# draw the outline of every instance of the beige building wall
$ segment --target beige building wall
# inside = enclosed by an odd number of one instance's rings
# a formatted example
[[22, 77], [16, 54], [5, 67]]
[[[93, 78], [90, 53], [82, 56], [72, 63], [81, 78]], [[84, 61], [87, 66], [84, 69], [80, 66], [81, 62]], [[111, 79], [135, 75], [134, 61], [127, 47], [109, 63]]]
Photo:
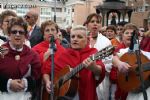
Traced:
[[[131, 23], [133, 23], [139, 27], [144, 27], [146, 30], [148, 26], [148, 19], [150, 12], [150, 0], [138, 0], [138, 2], [134, 2], [136, 1], [132, 2], [130, 0], [129, 5], [130, 6], [132, 6], [136, 11], [137, 12], [133, 12], [131, 18]], [[145, 6], [146, 3], [147, 8], [143, 9], [140, 10], [142, 11], [138, 11], [140, 7], [141, 9], [144, 5]]]
[[96, 8], [95, 10], [96, 6], [97, 6], [101, 4], [102, 4], [102, 0], [89, 0], [90, 4], [89, 7], [90, 5], [90, 12], [88, 13], [91, 13], [96, 12]]
[[85, 21], [88, 15], [92, 13], [96, 13], [95, 6], [99, 5], [101, 2], [101, 0], [86, 0], [88, 1], [83, 2], [85, 3], [79, 4], [80, 3], [74, 4], [74, 15], [72, 17], [73, 21], [73, 25], [83, 24]]
[[148, 26], [147, 27], [147, 23], [150, 11], [146, 11], [144, 12], [133, 12], [131, 18], [131, 23], [135, 23], [134, 24], [138, 26], [136, 27], [144, 27], [146, 30]]
[[78, 24], [82, 25], [84, 23], [86, 14], [86, 9], [85, 4], [78, 4], [74, 6], [74, 16], [73, 17], [74, 25], [78, 25]]
[[86, 6], [86, 14], [85, 19], [89, 14], [94, 13], [96, 13], [96, 8], [95, 10], [96, 6], [99, 6], [97, 5], [102, 4], [102, 0], [87, 0], [86, 4], [85, 2]]

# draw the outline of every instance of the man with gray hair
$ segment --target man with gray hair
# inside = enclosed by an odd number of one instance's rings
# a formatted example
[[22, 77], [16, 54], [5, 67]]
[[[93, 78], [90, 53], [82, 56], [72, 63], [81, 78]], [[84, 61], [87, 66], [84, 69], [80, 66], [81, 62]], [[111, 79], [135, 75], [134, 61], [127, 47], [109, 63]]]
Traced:
[[43, 42], [43, 35], [40, 30], [40, 27], [36, 25], [36, 23], [38, 19], [38, 13], [32, 10], [29, 11], [29, 13], [28, 11], [24, 17], [29, 26], [28, 27], [28, 34], [29, 38], [28, 36], [31, 46], [32, 47], [41, 42], [42, 40]]

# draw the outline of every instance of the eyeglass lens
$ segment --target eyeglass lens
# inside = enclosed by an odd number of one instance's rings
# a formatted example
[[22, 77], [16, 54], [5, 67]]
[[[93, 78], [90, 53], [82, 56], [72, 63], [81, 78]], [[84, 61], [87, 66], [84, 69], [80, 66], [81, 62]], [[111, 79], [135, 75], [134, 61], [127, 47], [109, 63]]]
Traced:
[[12, 30], [11, 32], [12, 34], [16, 34], [19, 33], [20, 35], [24, 35], [26, 33], [24, 31], [18, 30]]

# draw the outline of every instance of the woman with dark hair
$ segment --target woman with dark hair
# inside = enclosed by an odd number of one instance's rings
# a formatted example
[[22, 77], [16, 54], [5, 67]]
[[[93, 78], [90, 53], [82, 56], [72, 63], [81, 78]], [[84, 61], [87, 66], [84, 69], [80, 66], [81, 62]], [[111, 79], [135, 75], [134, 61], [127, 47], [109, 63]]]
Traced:
[[[99, 14], [93, 13], [89, 15], [86, 20], [84, 24], [87, 28], [89, 36], [89, 41], [90, 47], [93, 47], [97, 49], [97, 50], [101, 50], [106, 47], [110, 45], [111, 45], [111, 44], [110, 40], [106, 37], [104, 36], [100, 33], [99, 32], [101, 28], [102, 17]], [[106, 73], [105, 77], [103, 81], [97, 88], [97, 90], [98, 100], [108, 100], [109, 98], [109, 92], [110, 86], [109, 77], [109, 73], [111, 69], [112, 65], [112, 57], [110, 56], [102, 60], [105, 65]]]
[[40, 78], [41, 74], [40, 70], [41, 66], [40, 60], [38, 54], [29, 48], [28, 46], [24, 45], [25, 40], [27, 35], [27, 25], [21, 17], [15, 17], [10, 20], [8, 27], [8, 31], [9, 41], [1, 46], [3, 50], [7, 50], [2, 52], [1, 51], [0, 62], [0, 89], [1, 93], [0, 96], [0, 100], [27, 100], [32, 98], [32, 93], [34, 90], [35, 89], [37, 80]]

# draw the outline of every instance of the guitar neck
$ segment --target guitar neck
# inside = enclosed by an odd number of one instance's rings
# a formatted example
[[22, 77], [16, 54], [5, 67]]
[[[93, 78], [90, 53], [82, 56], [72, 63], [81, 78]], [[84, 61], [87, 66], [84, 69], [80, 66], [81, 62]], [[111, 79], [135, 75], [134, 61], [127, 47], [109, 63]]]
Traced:
[[78, 65], [78, 66], [71, 70], [71, 72], [67, 73], [63, 78], [63, 83], [64, 83], [70, 79], [74, 76], [85, 67], [84, 66], [82, 63]]
[[[70, 79], [74, 76], [85, 67], [84, 66], [81, 62], [79, 65], [74, 68], [68, 73], [64, 76], [62, 77], [63, 79], [62, 78], [63, 82], [64, 83]], [[90, 55], [90, 59], [94, 61], [96, 60], [95, 55], [91, 56]], [[102, 59], [104, 57], [99, 57], [99, 59]]]

